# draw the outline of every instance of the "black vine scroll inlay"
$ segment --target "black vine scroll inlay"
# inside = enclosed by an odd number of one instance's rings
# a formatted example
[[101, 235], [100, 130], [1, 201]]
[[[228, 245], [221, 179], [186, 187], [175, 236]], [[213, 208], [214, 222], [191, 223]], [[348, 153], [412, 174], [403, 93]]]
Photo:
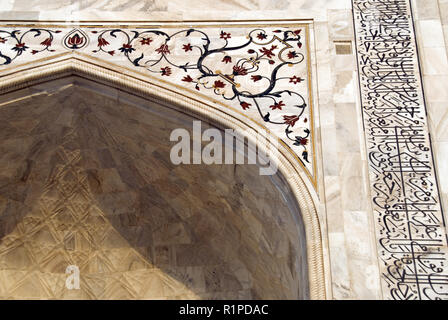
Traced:
[[235, 108], [240, 113], [247, 114], [276, 134], [293, 150], [301, 164], [313, 176], [315, 171], [313, 149], [311, 100], [309, 92], [309, 60], [307, 56], [306, 28], [297, 26], [292, 28], [277, 26], [273, 28], [243, 28], [237, 32], [219, 28], [208, 29], [186, 28], [106, 28], [89, 26], [81, 28], [26, 28], [6, 27], [0, 30], [0, 68], [21, 60], [26, 61], [66, 51], [80, 52], [127, 67], [137, 69], [194, 91], [216, 96]]
[[447, 243], [446, 228], [439, 200], [426, 119], [426, 115], [410, 5], [409, 0], [353, 0], [361, 95], [370, 170], [371, 191], [376, 224], [376, 229], [381, 266], [384, 298], [401, 300], [416, 299], [448, 299], [448, 288]]

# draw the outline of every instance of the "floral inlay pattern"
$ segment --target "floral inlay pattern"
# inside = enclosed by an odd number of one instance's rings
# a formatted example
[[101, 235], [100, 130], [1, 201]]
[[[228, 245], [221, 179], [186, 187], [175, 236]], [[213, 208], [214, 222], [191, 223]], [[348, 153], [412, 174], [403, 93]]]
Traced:
[[311, 99], [310, 94], [310, 66], [307, 42], [307, 26], [249, 28], [243, 26], [228, 28], [205, 27], [201, 28], [102, 28], [91, 27], [77, 28], [1, 28], [0, 33], [0, 66], [28, 62], [35, 56], [42, 56], [69, 50], [77, 50], [128, 68], [135, 68], [197, 92], [219, 99], [226, 105], [264, 125], [286, 143], [293, 151], [310, 176], [314, 176], [314, 166]]

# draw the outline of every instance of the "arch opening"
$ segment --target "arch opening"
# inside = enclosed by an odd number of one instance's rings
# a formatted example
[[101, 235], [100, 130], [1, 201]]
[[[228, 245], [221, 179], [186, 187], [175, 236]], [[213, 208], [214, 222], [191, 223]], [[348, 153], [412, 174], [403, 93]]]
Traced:
[[[13, 258], [3, 263], [4, 267], [13, 262], [23, 267], [34, 255], [11, 249], [11, 242], [23, 247], [25, 237], [52, 252], [47, 245], [53, 241], [53, 255], [46, 255], [49, 264], [34, 263], [34, 276], [50, 276], [50, 272], [78, 259], [81, 271], [81, 281], [88, 290], [83, 293], [83, 298], [215, 298], [305, 299], [316, 295], [308, 288], [316, 285], [310, 278], [309, 261], [309, 237], [288, 178], [280, 173], [270, 178], [259, 176], [257, 167], [248, 165], [174, 166], [169, 162], [169, 134], [174, 128], [191, 126], [195, 117], [169, 109], [111, 87], [76, 76], [70, 76], [25, 89], [29, 95], [28, 99], [2, 105], [0, 112], [7, 112], [1, 119], [9, 119], [9, 124], [3, 132], [11, 141], [2, 146], [14, 149], [14, 141], [25, 140], [17, 153], [12, 152], [13, 159], [3, 157], [11, 175], [2, 179], [10, 187], [3, 188], [3, 219], [2, 242], [10, 245], [0, 250]], [[23, 198], [25, 206], [20, 209], [10, 201], [11, 195]], [[57, 237], [50, 223], [67, 230]], [[46, 283], [42, 279], [25, 285], [35, 287]], [[6, 216], [15, 210], [21, 212], [7, 222]], [[82, 217], [93, 220], [86, 224], [73, 222]], [[23, 231], [28, 227], [36, 232], [36, 239]], [[54, 279], [65, 282], [66, 275], [60, 272]], [[34, 225], [46, 225], [41, 231], [30, 228]], [[31, 132], [39, 132], [34, 138], [27, 136]], [[31, 272], [22, 270], [20, 274], [29, 276]], [[26, 156], [19, 161], [13, 156]], [[103, 231], [93, 231], [94, 225]]]

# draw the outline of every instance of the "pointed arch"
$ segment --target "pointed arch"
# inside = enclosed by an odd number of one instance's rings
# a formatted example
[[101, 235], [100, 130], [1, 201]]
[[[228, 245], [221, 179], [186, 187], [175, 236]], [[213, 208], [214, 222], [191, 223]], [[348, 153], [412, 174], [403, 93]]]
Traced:
[[[74, 52], [70, 52], [47, 59], [35, 61], [4, 70], [3, 75], [0, 79], [0, 94], [8, 93], [34, 85], [74, 75], [107, 85], [116, 89], [128, 92], [167, 107], [190, 115], [200, 120], [206, 121], [221, 129], [244, 130], [251, 133], [250, 139], [256, 144], [256, 133], [266, 129], [260, 124], [230, 108], [224, 109], [214, 101], [202, 97], [196, 96], [190, 91], [179, 86], [163, 82], [146, 74], [135, 72]], [[279, 144], [276, 150], [272, 139], [278, 139], [270, 136], [267, 145], [257, 145], [264, 151], [270, 150], [270, 160], [274, 161], [289, 187], [300, 209], [305, 229], [309, 286], [309, 295], [311, 299], [325, 299], [326, 295], [322, 232], [321, 224], [319, 220], [317, 195], [311, 182], [291, 150], [284, 144]]]

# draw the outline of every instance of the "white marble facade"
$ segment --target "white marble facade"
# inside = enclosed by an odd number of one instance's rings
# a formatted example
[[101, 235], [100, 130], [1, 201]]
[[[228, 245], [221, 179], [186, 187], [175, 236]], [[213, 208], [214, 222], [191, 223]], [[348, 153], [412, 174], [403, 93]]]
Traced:
[[[313, 91], [305, 91], [313, 101], [313, 132], [316, 147], [312, 155], [315, 162], [314, 167], [303, 168], [314, 173], [305, 177], [316, 179], [315, 187], [311, 181], [307, 184], [317, 208], [321, 233], [326, 299], [391, 299], [390, 292], [385, 286], [377, 235], [377, 227], [369, 175], [368, 143], [365, 135], [357, 69], [357, 62], [351, 0], [304, 0], [180, 1], [76, 0], [45, 1], [3, 0], [0, 15], [3, 24], [41, 23], [76, 26], [88, 25], [139, 24], [149, 23], [160, 27], [178, 25], [219, 24], [222, 29], [244, 34], [244, 24], [269, 25], [306, 25], [309, 33], [309, 72], [311, 76], [306, 83]], [[428, 123], [442, 210], [448, 208], [448, 167], [445, 160], [448, 150], [448, 123], [446, 107], [448, 103], [446, 86], [448, 75], [447, 45], [448, 37], [448, 0], [411, 0], [412, 5], [428, 119]], [[336, 54], [336, 44], [350, 44], [352, 49], [344, 54]], [[91, 42], [91, 48], [98, 46]]]

